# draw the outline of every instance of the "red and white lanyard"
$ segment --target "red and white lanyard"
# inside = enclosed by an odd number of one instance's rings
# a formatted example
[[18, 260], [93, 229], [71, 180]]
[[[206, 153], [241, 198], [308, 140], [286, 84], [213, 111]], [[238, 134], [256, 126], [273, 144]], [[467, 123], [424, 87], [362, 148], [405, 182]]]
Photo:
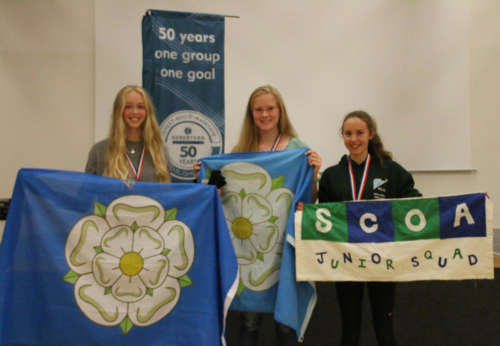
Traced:
[[270, 150], [271, 151], [276, 151], [278, 149], [281, 139], [281, 135], [278, 135], [275, 140], [273, 145]]
[[140, 178], [142, 174], [144, 161], [145, 147], [143, 147], [142, 153], [139, 162], [138, 169], [136, 170], [127, 153], [126, 155], [129, 166], [134, 178], [136, 181], [140, 181]]
[[356, 195], [356, 185], [352, 167], [352, 162], [350, 158], [349, 159], [349, 171], [351, 187], [352, 195], [353, 200], [361, 200], [364, 190], [366, 182], [368, 172], [370, 164], [371, 158], [370, 154], [369, 153], [365, 162], [359, 194]]

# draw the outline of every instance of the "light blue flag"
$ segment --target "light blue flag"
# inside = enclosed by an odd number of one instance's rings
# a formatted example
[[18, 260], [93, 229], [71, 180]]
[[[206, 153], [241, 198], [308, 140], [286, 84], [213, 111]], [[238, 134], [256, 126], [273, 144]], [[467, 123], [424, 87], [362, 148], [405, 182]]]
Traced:
[[234, 300], [231, 309], [242, 311], [273, 312], [276, 320], [295, 329], [300, 340], [303, 336], [316, 301], [314, 285], [307, 283], [298, 283], [295, 278], [295, 263], [293, 217], [296, 202], [310, 203], [312, 194], [311, 189], [312, 167], [307, 164], [306, 148], [273, 152], [224, 154], [203, 158], [199, 179], [206, 182], [213, 170], [220, 170], [227, 183], [222, 189], [221, 198], [225, 216], [238, 260], [240, 280], [237, 296]]
[[0, 345], [224, 345], [225, 316], [237, 287], [237, 264], [217, 192], [214, 187], [195, 184], [175, 184], [137, 183], [79, 173], [48, 170], [23, 169], [18, 174], [0, 251]]

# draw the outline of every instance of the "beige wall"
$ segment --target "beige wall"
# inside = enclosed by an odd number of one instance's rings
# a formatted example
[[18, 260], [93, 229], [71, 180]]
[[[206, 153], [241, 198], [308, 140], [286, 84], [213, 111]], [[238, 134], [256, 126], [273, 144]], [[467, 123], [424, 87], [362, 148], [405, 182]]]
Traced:
[[[0, 101], [3, 124], [0, 128], [0, 148], [2, 148], [0, 190], [0, 198], [10, 197], [18, 168], [24, 167], [37, 167], [73, 170], [83, 170], [88, 150], [94, 140], [94, 87], [95, 75], [94, 1], [80, 0], [71, 1], [59, 0], [0, 0]], [[469, 0], [470, 10], [469, 52], [470, 62], [470, 113], [472, 156], [475, 172], [431, 172], [414, 174], [418, 186], [425, 195], [441, 195], [480, 191], [487, 191], [494, 201], [500, 198], [500, 183], [498, 177], [500, 170], [500, 160], [497, 153], [500, 148], [500, 122], [497, 112], [500, 108], [500, 101], [498, 83], [500, 77], [500, 2], [495, 0]], [[495, 226], [500, 226], [500, 216], [495, 216]]]
[[[469, 33], [470, 57], [470, 114], [472, 155], [474, 172], [463, 172], [415, 173], [414, 177], [418, 185], [426, 195], [440, 195], [482, 191], [487, 191], [495, 204], [500, 200], [500, 183], [499, 179], [500, 167], [500, 137], [499, 133], [500, 121], [498, 114], [500, 107], [499, 87], [500, 75], [500, 24], [498, 20], [500, 13], [500, 1], [486, 0], [476, 1], [470, 0], [470, 29]], [[497, 229], [500, 225], [500, 213], [496, 213], [494, 224]]]
[[93, 1], [80, 0], [76, 1], [54, 0], [37, 1], [33, 0], [0, 0], [0, 101], [3, 124], [0, 128], [1, 167], [0, 198], [10, 197], [18, 168], [26, 167], [37, 167], [73, 170], [82, 170], [89, 147], [93, 142], [94, 76], [94, 10]]

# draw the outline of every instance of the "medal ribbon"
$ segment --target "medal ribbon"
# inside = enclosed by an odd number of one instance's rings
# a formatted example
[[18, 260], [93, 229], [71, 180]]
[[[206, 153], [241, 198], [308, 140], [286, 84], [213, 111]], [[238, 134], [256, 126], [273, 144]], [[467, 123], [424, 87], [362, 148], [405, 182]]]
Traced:
[[349, 171], [351, 187], [352, 195], [353, 200], [361, 200], [364, 190], [366, 182], [368, 172], [371, 160], [371, 157], [369, 153], [365, 162], [359, 194], [357, 196], [356, 193], [356, 185], [352, 167], [352, 162], [350, 158], [349, 159]]
[[270, 151], [276, 151], [279, 146], [281, 139], [281, 135], [278, 135], [275, 140], [273, 145]]
[[138, 169], [136, 170], [127, 153], [126, 155], [129, 166], [135, 180], [138, 181], [139, 181], [142, 174], [143, 168], [145, 149], [145, 147], [143, 147], [142, 153], [139, 162]]

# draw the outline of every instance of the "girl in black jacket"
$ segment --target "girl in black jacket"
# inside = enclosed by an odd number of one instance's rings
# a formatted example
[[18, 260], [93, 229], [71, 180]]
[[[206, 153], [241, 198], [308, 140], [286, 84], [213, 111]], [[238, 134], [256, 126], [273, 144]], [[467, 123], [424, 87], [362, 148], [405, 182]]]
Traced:
[[[375, 120], [367, 113], [363, 111], [355, 111], [346, 115], [342, 123], [341, 134], [349, 154], [342, 157], [339, 163], [326, 169], [321, 178], [319, 189], [319, 202], [338, 202], [342, 201], [413, 197], [422, 195], [414, 187], [414, 182], [410, 173], [392, 159], [391, 153], [385, 150], [382, 142], [377, 132]], [[376, 336], [380, 346], [391, 346], [396, 345], [393, 328], [393, 315], [395, 292], [395, 282], [368, 282], [367, 284]], [[336, 286], [338, 299], [342, 318], [342, 346], [353, 345], [358, 345], [360, 332], [362, 307], [362, 300], [365, 282], [337, 282]]]

